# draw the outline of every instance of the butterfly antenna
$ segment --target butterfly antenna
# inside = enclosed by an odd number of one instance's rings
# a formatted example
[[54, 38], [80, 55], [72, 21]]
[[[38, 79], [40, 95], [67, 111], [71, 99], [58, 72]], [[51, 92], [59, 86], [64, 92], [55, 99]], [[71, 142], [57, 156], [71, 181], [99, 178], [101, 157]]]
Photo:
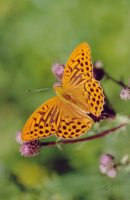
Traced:
[[50, 90], [52, 88], [43, 88], [39, 89], [29, 90], [26, 90], [26, 94], [27, 93], [37, 92]]

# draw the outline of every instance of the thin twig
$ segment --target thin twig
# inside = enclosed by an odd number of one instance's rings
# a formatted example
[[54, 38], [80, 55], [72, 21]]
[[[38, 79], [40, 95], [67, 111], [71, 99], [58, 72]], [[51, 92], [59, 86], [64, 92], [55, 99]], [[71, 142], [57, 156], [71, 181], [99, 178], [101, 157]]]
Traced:
[[121, 81], [117, 80], [112, 77], [107, 73], [105, 71], [105, 75], [107, 79], [109, 79], [119, 85], [125, 88], [128, 87], [123, 81]]
[[64, 140], [59, 140], [58, 142], [54, 141], [46, 142], [41, 142], [41, 146], [54, 146], [58, 144], [69, 144], [81, 142], [85, 142], [96, 139], [100, 138], [112, 133], [121, 128], [126, 126], [127, 125], [129, 124], [127, 123], [124, 123], [120, 124], [121, 125], [115, 127], [102, 132], [96, 135], [89, 136], [85, 138], [74, 139]]

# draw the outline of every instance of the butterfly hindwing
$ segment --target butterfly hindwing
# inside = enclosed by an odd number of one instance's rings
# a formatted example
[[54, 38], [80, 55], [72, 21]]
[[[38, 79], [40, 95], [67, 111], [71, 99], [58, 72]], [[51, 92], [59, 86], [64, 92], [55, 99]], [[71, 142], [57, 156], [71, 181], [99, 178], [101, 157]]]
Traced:
[[102, 111], [103, 111], [104, 101], [104, 97], [103, 90], [99, 82], [93, 78], [92, 78], [84, 84], [76, 87], [76, 88], [71, 87], [67, 90], [66, 88], [65, 92], [71, 94], [71, 98], [72, 98], [76, 101], [73, 101], [73, 104], [76, 106], [74, 107], [78, 107], [86, 112], [86, 115], [90, 113], [98, 117], [100, 116]]
[[61, 114], [59, 126], [57, 131], [57, 135], [58, 137], [67, 139], [79, 137], [80, 136], [89, 130], [93, 124], [93, 120], [88, 116], [84, 113], [82, 113], [80, 109], [74, 109], [76, 108], [71, 105], [66, 103], [61, 102], [62, 111]]
[[94, 116], [98, 117], [100, 116], [102, 111], [103, 111], [104, 101], [104, 96], [102, 87], [100, 85], [99, 81], [97, 81], [93, 78], [91, 79], [87, 82], [85, 83], [84, 88], [84, 96], [87, 96], [87, 104], [89, 108], [90, 114], [91, 112]]

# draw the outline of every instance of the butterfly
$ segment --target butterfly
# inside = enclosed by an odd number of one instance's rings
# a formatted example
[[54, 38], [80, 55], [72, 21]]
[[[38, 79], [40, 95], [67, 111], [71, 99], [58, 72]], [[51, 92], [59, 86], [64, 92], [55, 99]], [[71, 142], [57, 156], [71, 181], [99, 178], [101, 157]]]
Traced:
[[71, 138], [75, 138], [80, 136], [85, 133], [91, 128], [94, 123], [93, 119], [88, 115], [91, 114], [97, 117], [100, 116], [103, 110], [104, 102], [104, 97], [103, 90], [99, 82], [93, 78], [93, 68], [90, 48], [88, 44], [84, 42], [77, 47], [72, 53], [65, 66], [63, 76], [60, 84], [55, 84], [54, 88], [56, 96], [50, 99], [46, 102], [41, 105], [29, 118], [26, 123], [22, 131], [21, 137], [23, 141], [29, 141], [38, 139], [50, 136], [55, 135], [60, 138], [70, 139]]

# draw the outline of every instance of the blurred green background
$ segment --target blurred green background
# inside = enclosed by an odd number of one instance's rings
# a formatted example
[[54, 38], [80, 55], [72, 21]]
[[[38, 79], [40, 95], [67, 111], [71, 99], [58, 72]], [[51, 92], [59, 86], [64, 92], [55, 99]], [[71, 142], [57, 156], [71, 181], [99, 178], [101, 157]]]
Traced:
[[[129, 192], [130, 186], [130, 170], [119, 169], [118, 176], [114, 179], [101, 175], [99, 171], [99, 158], [102, 153], [110, 153], [115, 156], [119, 160], [126, 154], [130, 154], [130, 128], [124, 129], [99, 140], [94, 140], [84, 144], [76, 144], [63, 146], [61, 151], [56, 147], [44, 148], [37, 157], [29, 158], [22, 157], [19, 152], [19, 147], [15, 140], [15, 136], [17, 131], [21, 130], [25, 122], [31, 113], [43, 102], [54, 95], [53, 90], [45, 92], [27, 94], [26, 89], [35, 89], [48, 87], [52, 88], [55, 79], [51, 71], [51, 66], [56, 62], [65, 63], [73, 49], [80, 43], [84, 41], [88, 42], [91, 47], [93, 61], [98, 60], [102, 60], [107, 72], [117, 79], [122, 78], [127, 85], [130, 78], [130, 0], [98, 0], [94, 1], [82, 0], [18, 0], [0, 0], [0, 138], [0, 199], [17, 200], [92, 200], [129, 200], [130, 196]], [[113, 106], [120, 116], [128, 115], [130, 112], [130, 103], [120, 100], [119, 93], [121, 88], [109, 81], [103, 80], [102, 84]], [[113, 121], [108, 120], [94, 126], [92, 130], [96, 133], [120, 123], [124, 118], [119, 116]]]

